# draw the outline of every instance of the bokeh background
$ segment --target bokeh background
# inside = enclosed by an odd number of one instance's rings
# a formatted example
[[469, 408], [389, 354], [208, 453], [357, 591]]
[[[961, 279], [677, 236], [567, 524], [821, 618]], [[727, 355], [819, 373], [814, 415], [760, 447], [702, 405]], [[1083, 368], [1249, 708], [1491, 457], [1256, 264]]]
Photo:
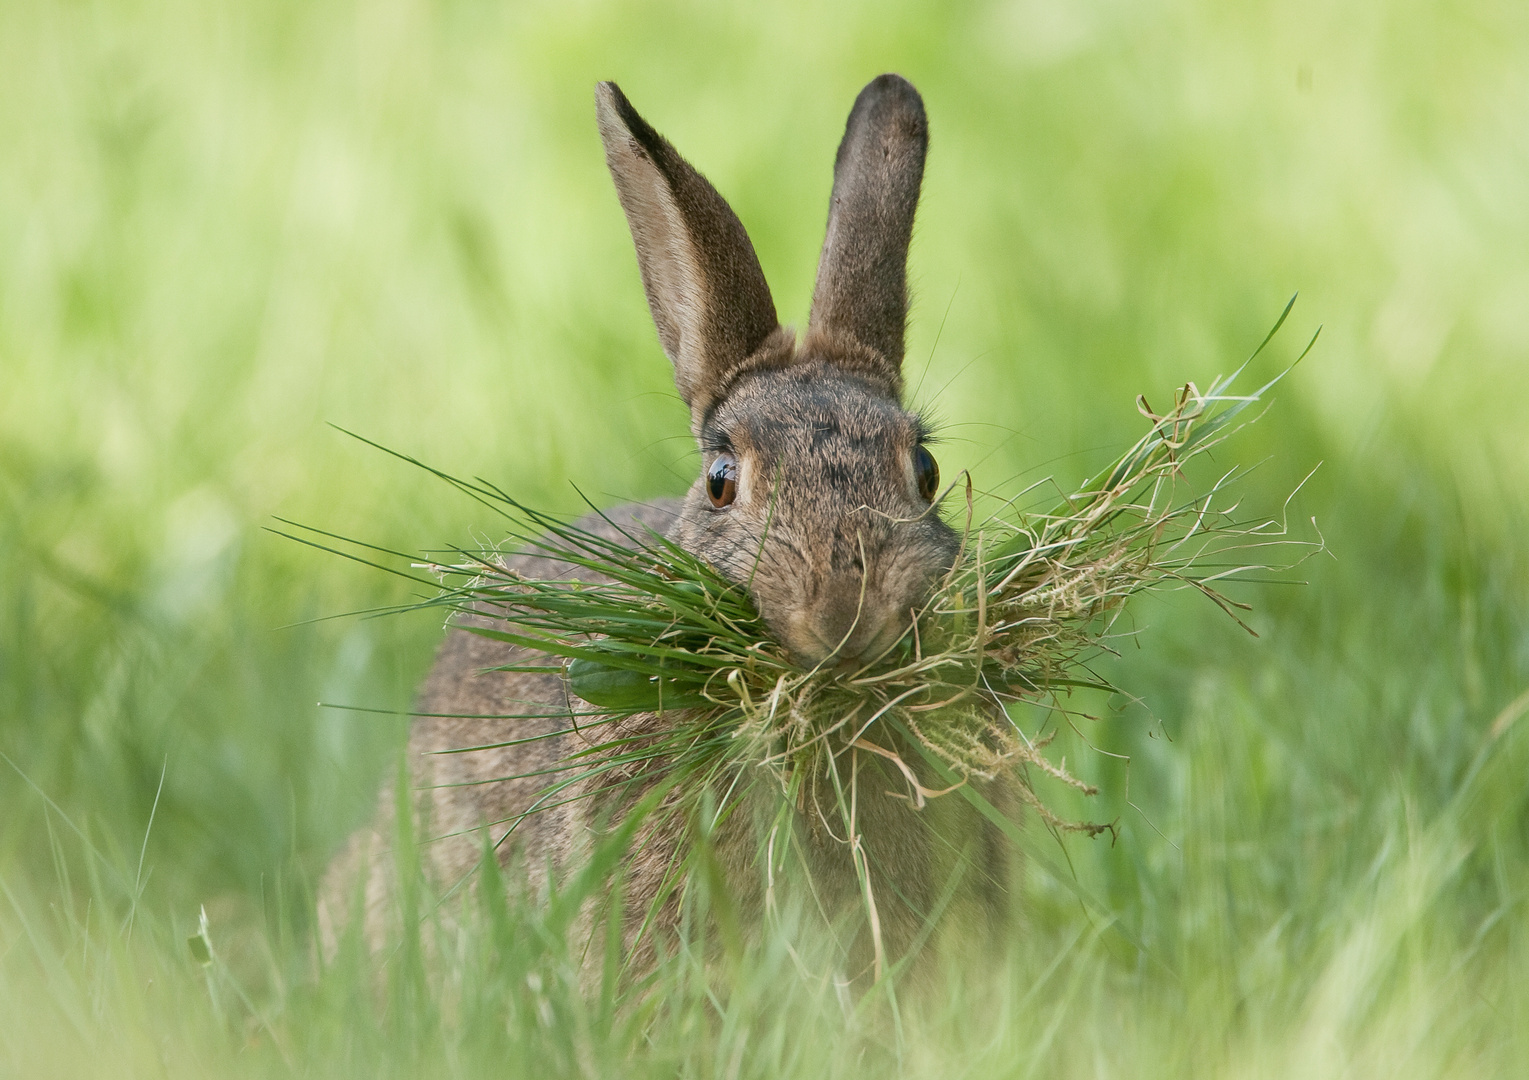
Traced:
[[[489, 477], [536, 507], [576, 512], [576, 486], [600, 504], [682, 491], [697, 467], [593, 125], [592, 84], [609, 77], [727, 196], [750, 231], [784, 320], [804, 323], [839, 134], [858, 87], [884, 69], [909, 76], [925, 95], [933, 138], [912, 257], [908, 385], [942, 426], [941, 467], [999, 491], [1051, 475], [1073, 484], [1141, 430], [1133, 400], [1234, 369], [1299, 291], [1287, 328], [1250, 371], [1250, 386], [1280, 371], [1321, 325], [1319, 343], [1222, 460], [1258, 466], [1243, 487], [1252, 511], [1279, 516], [1288, 495], [1291, 527], [1328, 550], [1276, 584], [1241, 586], [1254, 639], [1201, 599], [1148, 601], [1135, 612], [1141, 636], [1109, 670], [1139, 701], [1098, 701], [1088, 739], [1132, 764], [1071, 748], [1068, 763], [1106, 788], [1081, 814], [1118, 822], [1118, 840], [1071, 840], [1034, 864], [1020, 967], [1034, 988], [961, 1065], [973, 1075], [1507, 1075], [1529, 1058], [1529, 718], [1529, 506], [1529, 7], [1517, 3], [871, 2], [749, 4], [373, 0], [253, 4], [78, 0], [5, 6], [0, 31], [0, 886], [0, 1059], [34, 1075], [327, 1070], [293, 1050], [250, 1049], [250, 1014], [292, 1026], [305, 954], [305, 893], [397, 759], [408, 701], [441, 633], [438, 617], [328, 618], [407, 599], [395, 579], [271, 534], [282, 517], [406, 551], [494, 539], [484, 509], [336, 430], [338, 425], [452, 472]], [[240, 979], [218, 990], [183, 948], [202, 904]]]

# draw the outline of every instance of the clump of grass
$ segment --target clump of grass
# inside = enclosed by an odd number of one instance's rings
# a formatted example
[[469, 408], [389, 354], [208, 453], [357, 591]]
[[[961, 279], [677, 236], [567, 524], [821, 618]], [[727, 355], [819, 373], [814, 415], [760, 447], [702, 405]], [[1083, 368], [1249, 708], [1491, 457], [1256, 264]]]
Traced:
[[896, 646], [854, 671], [800, 666], [773, 638], [743, 588], [661, 535], [626, 533], [614, 540], [523, 505], [493, 484], [436, 474], [507, 518], [510, 547], [553, 557], [599, 578], [544, 580], [521, 575], [497, 551], [465, 552], [419, 564], [444, 586], [421, 606], [445, 606], [472, 616], [471, 631], [535, 650], [548, 659], [517, 669], [562, 674], [590, 709], [576, 718], [590, 742], [549, 785], [539, 807], [602, 790], [646, 791], [663, 782], [684, 795], [663, 803], [671, 813], [704, 796], [713, 819], [749, 783], [765, 777], [779, 787], [783, 808], [801, 802], [805, 778], [827, 779], [875, 926], [875, 906], [854, 817], [857, 754], [871, 754], [893, 763], [915, 807], [958, 791], [992, 819], [998, 815], [973, 783], [1011, 774], [1019, 794], [1051, 829], [1096, 834], [1113, 826], [1061, 817], [1037, 793], [1031, 777], [1041, 773], [1090, 795], [1096, 792], [1046, 755], [1051, 735], [1025, 731], [1012, 714], [1016, 702], [1038, 703], [1071, 722], [1067, 698], [1078, 687], [1120, 692], [1095, 672], [1092, 661], [1112, 650], [1116, 621], [1131, 598], [1151, 589], [1193, 588], [1247, 629], [1221, 583], [1271, 568], [1270, 547], [1316, 548], [1288, 539], [1282, 521], [1243, 518], [1231, 492], [1244, 470], [1232, 466], [1199, 490], [1184, 471], [1244, 425], [1278, 379], [1247, 395], [1231, 392], [1239, 371], [1202, 391], [1191, 382], [1178, 389], [1162, 414], [1136, 399], [1149, 429], [1108, 468], [1040, 513], [1021, 508], [1044, 484], [1002, 500], [978, 521], [979, 498], [967, 477], [962, 551]]

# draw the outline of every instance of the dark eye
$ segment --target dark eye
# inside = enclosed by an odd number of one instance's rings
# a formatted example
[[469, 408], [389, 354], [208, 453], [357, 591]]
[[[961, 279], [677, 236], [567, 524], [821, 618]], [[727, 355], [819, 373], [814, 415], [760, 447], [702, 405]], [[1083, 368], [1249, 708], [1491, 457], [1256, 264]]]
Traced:
[[707, 492], [712, 505], [718, 508], [723, 508], [732, 504], [736, 496], [737, 462], [731, 454], [723, 453], [717, 456], [707, 471], [706, 482]]
[[939, 483], [939, 469], [937, 463], [926, 447], [920, 445], [915, 448], [913, 459], [915, 477], [920, 495], [927, 501], [932, 503], [938, 491]]

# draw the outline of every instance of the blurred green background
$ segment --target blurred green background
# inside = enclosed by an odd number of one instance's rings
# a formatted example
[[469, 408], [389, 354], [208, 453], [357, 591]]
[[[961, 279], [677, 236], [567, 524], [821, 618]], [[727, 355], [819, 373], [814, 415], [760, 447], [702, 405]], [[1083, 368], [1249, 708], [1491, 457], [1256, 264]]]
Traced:
[[[1277, 586], [1243, 586], [1255, 640], [1201, 600], [1148, 601], [1135, 614], [1143, 635], [1110, 670], [1141, 702], [1099, 702], [1090, 740], [1133, 758], [1129, 769], [1075, 745], [1067, 760], [1107, 790], [1080, 814], [1119, 822], [1119, 837], [1049, 849], [1098, 903], [1088, 910], [1038, 862], [1015, 979], [1037, 987], [952, 1058], [908, 1050], [903, 1070], [978, 1075], [1510, 1075], [1529, 1058], [1529, 718], [1529, 507], [1529, 6], [1513, 3], [872, 2], [827, 4], [346, 2], [195, 3], [8, 3], [0, 20], [0, 752], [0, 1061], [28, 1075], [273, 1071], [328, 1075], [351, 1057], [273, 1056], [243, 1043], [253, 1013], [298, 1029], [325, 1011], [290, 1006], [306, 958], [303, 896], [397, 757], [403, 721], [315, 703], [405, 710], [441, 631], [433, 616], [312, 621], [407, 598], [393, 579], [263, 532], [277, 515], [407, 551], [494, 538], [484, 510], [333, 429], [336, 424], [452, 472], [489, 477], [536, 507], [577, 511], [572, 482], [603, 504], [682, 491], [697, 467], [593, 125], [592, 84], [609, 77], [726, 195], [750, 231], [784, 320], [804, 323], [839, 134], [858, 87], [884, 69], [906, 74], [925, 95], [933, 138], [912, 257], [908, 385], [943, 427], [942, 469], [1002, 491], [1050, 474], [1073, 484], [1141, 430], [1132, 401], [1235, 368], [1299, 290], [1288, 327], [1251, 375], [1269, 378], [1322, 326], [1318, 347], [1282, 384], [1275, 407], [1221, 457], [1252, 465], [1247, 506], [1274, 516], [1303, 476], [1321, 466], [1289, 508], [1293, 528], [1314, 517], [1330, 551]], [[202, 903], [243, 963], [244, 1007], [222, 1002], [182, 946]], [[848, 1076], [854, 1061], [830, 1055], [791, 1070]], [[108, 979], [90, 957], [108, 938], [119, 956]]]

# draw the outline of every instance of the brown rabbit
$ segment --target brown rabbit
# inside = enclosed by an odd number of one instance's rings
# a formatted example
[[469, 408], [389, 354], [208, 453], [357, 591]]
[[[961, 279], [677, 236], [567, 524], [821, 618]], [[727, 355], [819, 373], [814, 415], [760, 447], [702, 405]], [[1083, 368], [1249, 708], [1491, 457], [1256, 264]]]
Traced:
[[[829, 219], [805, 338], [781, 324], [745, 228], [715, 189], [640, 116], [613, 82], [597, 86], [597, 117], [608, 164], [634, 240], [649, 306], [702, 454], [701, 474], [683, 499], [628, 506], [580, 523], [610, 537], [664, 534], [749, 589], [771, 633], [803, 664], [852, 665], [879, 655], [909, 630], [911, 614], [956, 558], [960, 539], [936, 512], [938, 473], [920, 418], [902, 407], [907, 255], [928, 143], [922, 99], [908, 81], [888, 73], [867, 84], [856, 100], [836, 157]], [[457, 628], [450, 631], [421, 695], [408, 751], [427, 870], [439, 892], [468, 880], [489, 843], [532, 894], [585, 850], [595, 822], [590, 802], [567, 802], [526, 816], [503, 843], [510, 825], [534, 805], [546, 782], [536, 775], [586, 744], [567, 720], [580, 706], [561, 677], [494, 670], [536, 660], [521, 650]], [[887, 954], [906, 953], [936, 911], [951, 904], [990, 916], [999, 913], [1008, 880], [997, 834], [954, 798], [921, 811], [888, 793], [906, 790], [894, 775], [864, 786], [858, 813]], [[364, 873], [367, 934], [375, 943], [384, 933], [394, 870], [388, 863], [394, 796], [385, 792], [377, 823], [357, 835], [331, 869], [321, 899], [321, 926], [329, 942]], [[847, 847], [813, 813], [801, 812], [797, 824], [820, 899], [830, 917], [860, 910], [861, 892]], [[634, 848], [624, 877], [632, 928], [656, 898], [679, 839], [658, 826]], [[747, 815], [736, 815], [717, 845], [744, 912], [759, 913], [758, 877]], [[507, 564], [525, 575], [552, 578], [590, 575], [548, 557], [519, 554]], [[853, 932], [849, 964], [868, 969], [872, 948], [863, 929]], [[552, 736], [512, 747], [448, 753], [534, 735]], [[672, 932], [676, 903], [664, 904], [654, 933]], [[544, 710], [545, 721], [494, 718]], [[947, 888], [961, 860], [967, 864], [960, 888]], [[878, 779], [892, 770], [875, 758], [868, 767]], [[647, 716], [633, 724], [663, 725], [665, 716]]]

